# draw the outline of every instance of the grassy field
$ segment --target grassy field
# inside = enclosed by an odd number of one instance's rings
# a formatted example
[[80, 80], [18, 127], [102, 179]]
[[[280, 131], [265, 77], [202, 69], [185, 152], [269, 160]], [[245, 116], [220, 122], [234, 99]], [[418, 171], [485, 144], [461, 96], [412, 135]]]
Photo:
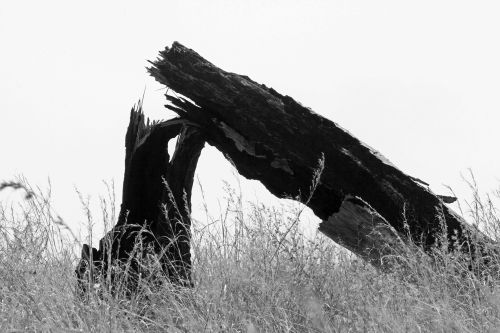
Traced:
[[[228, 191], [227, 208], [216, 218], [208, 216], [204, 223], [195, 223], [193, 233], [194, 275], [195, 287], [190, 289], [175, 288], [167, 283], [157, 284], [142, 282], [139, 292], [132, 298], [126, 298], [119, 292], [111, 294], [104, 283], [83, 298], [76, 292], [75, 268], [81, 244], [75, 241], [53, 209], [47, 194], [24, 185], [30, 193], [15, 210], [3, 204], [0, 209], [0, 332], [500, 332], [500, 276], [496, 273], [487, 273], [481, 279], [470, 273], [465, 256], [436, 248], [430, 261], [417, 251], [391, 273], [382, 273], [365, 264], [320, 234], [307, 238], [299, 228], [300, 207], [293, 205], [282, 208], [269, 207], [259, 204], [244, 204], [236, 191]], [[473, 199], [463, 213], [495, 239], [499, 239], [499, 214], [489, 197], [480, 197], [472, 184]], [[112, 206], [108, 200], [102, 204], [102, 212], [88, 213], [89, 221], [108, 224], [115, 219]], [[500, 267], [500, 256], [491, 259], [491, 267]]]

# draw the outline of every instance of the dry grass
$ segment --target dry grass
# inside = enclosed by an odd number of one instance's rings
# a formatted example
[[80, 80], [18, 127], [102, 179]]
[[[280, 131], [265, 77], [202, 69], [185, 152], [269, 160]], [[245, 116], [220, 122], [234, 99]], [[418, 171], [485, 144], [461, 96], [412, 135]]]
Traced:
[[[281, 209], [250, 204], [250, 209], [243, 209], [242, 197], [229, 189], [227, 207], [216, 220], [210, 217], [202, 224], [195, 223], [193, 233], [194, 273], [195, 287], [191, 289], [174, 288], [167, 283], [153, 285], [144, 280], [138, 294], [128, 299], [117, 293], [109, 293], [104, 283], [84, 298], [77, 296], [74, 269], [77, 259], [75, 242], [51, 207], [49, 195], [22, 182], [16, 190], [25, 190], [31, 195], [22, 201], [21, 208], [0, 207], [0, 332], [36, 331], [59, 332], [359, 332], [498, 332], [500, 325], [500, 276], [491, 275], [481, 281], [468, 271], [465, 258], [441, 249], [435, 251], [435, 265], [423, 260], [411, 260], [411, 270], [401, 269], [389, 274], [380, 273], [361, 262], [319, 233], [311, 239], [304, 236], [296, 221], [301, 215], [296, 205]], [[474, 190], [469, 215], [494, 237], [498, 239], [499, 216], [491, 197], [484, 199]], [[101, 222], [88, 211], [89, 224], [113, 221], [112, 195], [103, 201]], [[500, 258], [493, 258], [491, 262], [500, 265]], [[153, 261], [150, 270], [156, 269]]]

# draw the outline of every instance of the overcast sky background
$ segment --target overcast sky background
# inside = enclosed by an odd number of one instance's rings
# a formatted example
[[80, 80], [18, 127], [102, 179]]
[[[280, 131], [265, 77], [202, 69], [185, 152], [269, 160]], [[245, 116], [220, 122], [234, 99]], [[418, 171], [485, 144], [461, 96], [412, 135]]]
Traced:
[[[145, 112], [156, 119], [173, 117], [163, 107], [165, 90], [146, 74], [147, 60], [155, 60], [157, 52], [177, 40], [223, 69], [248, 76], [294, 98], [318, 113], [334, 121], [383, 154], [402, 170], [429, 183], [436, 193], [448, 194], [443, 184], [452, 186], [461, 198], [470, 195], [461, 177], [471, 167], [485, 192], [499, 187], [500, 175], [499, 133], [500, 89], [500, 4], [496, 1], [423, 0], [419, 1], [293, 1], [184, 1], [3, 1], [0, 5], [0, 157], [0, 180], [9, 180], [22, 173], [34, 184], [44, 187], [51, 178], [56, 210], [77, 230], [85, 221], [74, 188], [95, 198], [106, 191], [101, 181], [114, 179], [120, 200], [124, 161], [124, 139], [130, 108], [145, 92]], [[222, 179], [233, 180], [230, 166], [216, 150], [208, 146], [202, 154], [197, 173], [213, 208], [217, 198], [223, 199]], [[268, 201], [270, 197], [259, 184], [242, 180], [247, 200]], [[194, 212], [200, 211], [200, 197], [196, 187], [193, 199]], [[14, 194], [1, 193], [4, 199]]]

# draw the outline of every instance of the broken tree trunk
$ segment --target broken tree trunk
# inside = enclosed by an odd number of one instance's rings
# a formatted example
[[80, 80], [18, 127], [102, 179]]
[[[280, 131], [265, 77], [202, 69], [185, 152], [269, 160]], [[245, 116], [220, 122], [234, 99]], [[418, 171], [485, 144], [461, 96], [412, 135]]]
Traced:
[[[78, 278], [84, 284], [93, 280], [94, 271], [99, 271], [102, 277], [106, 275], [110, 264], [130, 262], [130, 276], [139, 273], [140, 260], [133, 259], [145, 255], [149, 250], [158, 255], [163, 270], [172, 282], [182, 285], [191, 285], [190, 224], [190, 202], [194, 173], [198, 159], [205, 142], [200, 133], [188, 121], [178, 118], [159, 123], [150, 123], [145, 120], [141, 103], [132, 110], [126, 136], [126, 147], [125, 170], [123, 185], [123, 195], [119, 219], [115, 227], [100, 241], [99, 250], [92, 248], [85, 244], [82, 250], [82, 258], [77, 269]], [[178, 135], [175, 151], [171, 159], [168, 152], [168, 142]]]
[[[249, 77], [223, 71], [193, 51], [176, 42], [171, 47], [164, 50], [148, 70], [155, 79], [169, 88], [189, 98], [166, 96], [171, 104], [166, 106], [181, 117], [197, 124], [208, 142], [222, 152], [246, 178], [259, 180], [273, 194], [282, 198], [293, 198], [303, 201], [322, 221], [319, 229], [333, 239], [378, 266], [385, 251], [374, 251], [371, 247], [386, 243], [390, 237], [405, 239], [407, 235], [426, 249], [440, 242], [443, 230], [447, 233], [450, 247], [468, 242], [471, 237], [483, 238], [482, 234], [470, 227], [421, 181], [402, 172], [379, 153], [353, 136], [335, 123], [313, 112], [288, 96], [284, 96], [272, 89], [252, 81]], [[322, 169], [320, 180], [311, 186], [319, 159]], [[384, 232], [374, 232], [383, 224], [387, 225]]]

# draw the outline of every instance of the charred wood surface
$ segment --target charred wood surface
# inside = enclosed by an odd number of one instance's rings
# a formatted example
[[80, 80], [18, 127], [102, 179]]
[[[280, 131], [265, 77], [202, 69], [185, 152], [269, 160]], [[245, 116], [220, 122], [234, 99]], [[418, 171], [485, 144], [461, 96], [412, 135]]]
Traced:
[[[464, 220], [446, 205], [452, 198], [441, 198], [430, 191], [425, 183], [401, 171], [379, 153], [330, 120], [323, 117], [303, 106], [290, 97], [281, 95], [273, 89], [257, 83], [246, 76], [224, 71], [203, 58], [194, 51], [176, 42], [165, 49], [149, 70], [156, 80], [185, 97], [167, 95], [170, 104], [166, 106], [183, 118], [197, 124], [203, 132], [208, 143], [214, 146], [233, 162], [240, 173], [247, 178], [259, 180], [273, 194], [282, 198], [295, 198], [305, 202], [323, 222], [319, 230], [366, 258], [366, 244], [374, 244], [367, 240], [368, 230], [373, 227], [368, 220], [368, 212], [374, 212], [377, 222], [386, 221], [403, 240], [408, 234], [418, 243], [427, 249], [439, 241], [443, 230], [447, 233], [451, 246], [467, 242], [470, 237], [483, 238], [482, 234], [467, 225]], [[324, 165], [320, 180], [311, 196], [311, 182], [319, 162], [324, 156]], [[353, 229], [356, 225], [365, 231], [356, 236], [359, 240], [353, 241]], [[348, 200], [355, 197], [361, 200]], [[407, 222], [409, 230], [404, 229]]]
[[[164, 272], [173, 283], [184, 285], [191, 285], [190, 224], [190, 210], [191, 192], [196, 165], [205, 141], [201, 135], [187, 120], [177, 118], [158, 123], [151, 123], [145, 119], [140, 103], [136, 108], [132, 109], [125, 142], [126, 151], [121, 210], [116, 226], [99, 242], [99, 250], [84, 244], [82, 251], [82, 258], [77, 268], [77, 275], [82, 284], [91, 282], [97, 274], [106, 275], [110, 264], [120, 264], [128, 261], [131, 265], [131, 275], [138, 273], [140, 264], [137, 260], [137, 256], [151, 251], [158, 255]], [[168, 142], [178, 136], [175, 154], [170, 158], [168, 151]]]
[[[173, 283], [191, 286], [190, 224], [191, 193], [196, 165], [205, 141], [214, 146], [226, 156], [243, 176], [260, 181], [271, 193], [281, 198], [291, 198], [306, 203], [321, 220], [320, 231], [376, 266], [384, 268], [384, 257], [406, 251], [404, 243], [410, 238], [427, 251], [444, 241], [451, 247], [463, 247], [482, 255], [484, 247], [477, 249], [471, 245], [491, 242], [446, 205], [456, 198], [434, 195], [424, 182], [401, 171], [379, 153], [330, 120], [319, 115], [294, 100], [244, 76], [224, 71], [206, 60], [194, 51], [176, 43], [162, 52], [149, 71], [155, 79], [183, 96], [167, 94], [168, 108], [176, 112], [180, 117], [152, 125], [146, 121], [140, 105], [131, 111], [130, 121], [126, 136], [126, 154], [121, 211], [116, 226], [100, 241], [99, 250], [85, 244], [76, 273], [81, 283], [92, 283], [95, 275], [105, 275], [110, 264], [132, 260], [138, 242], [159, 255], [163, 271]], [[168, 154], [168, 142], [178, 135], [174, 156]], [[133, 270], [139, 272], [140, 262], [134, 261]]]

